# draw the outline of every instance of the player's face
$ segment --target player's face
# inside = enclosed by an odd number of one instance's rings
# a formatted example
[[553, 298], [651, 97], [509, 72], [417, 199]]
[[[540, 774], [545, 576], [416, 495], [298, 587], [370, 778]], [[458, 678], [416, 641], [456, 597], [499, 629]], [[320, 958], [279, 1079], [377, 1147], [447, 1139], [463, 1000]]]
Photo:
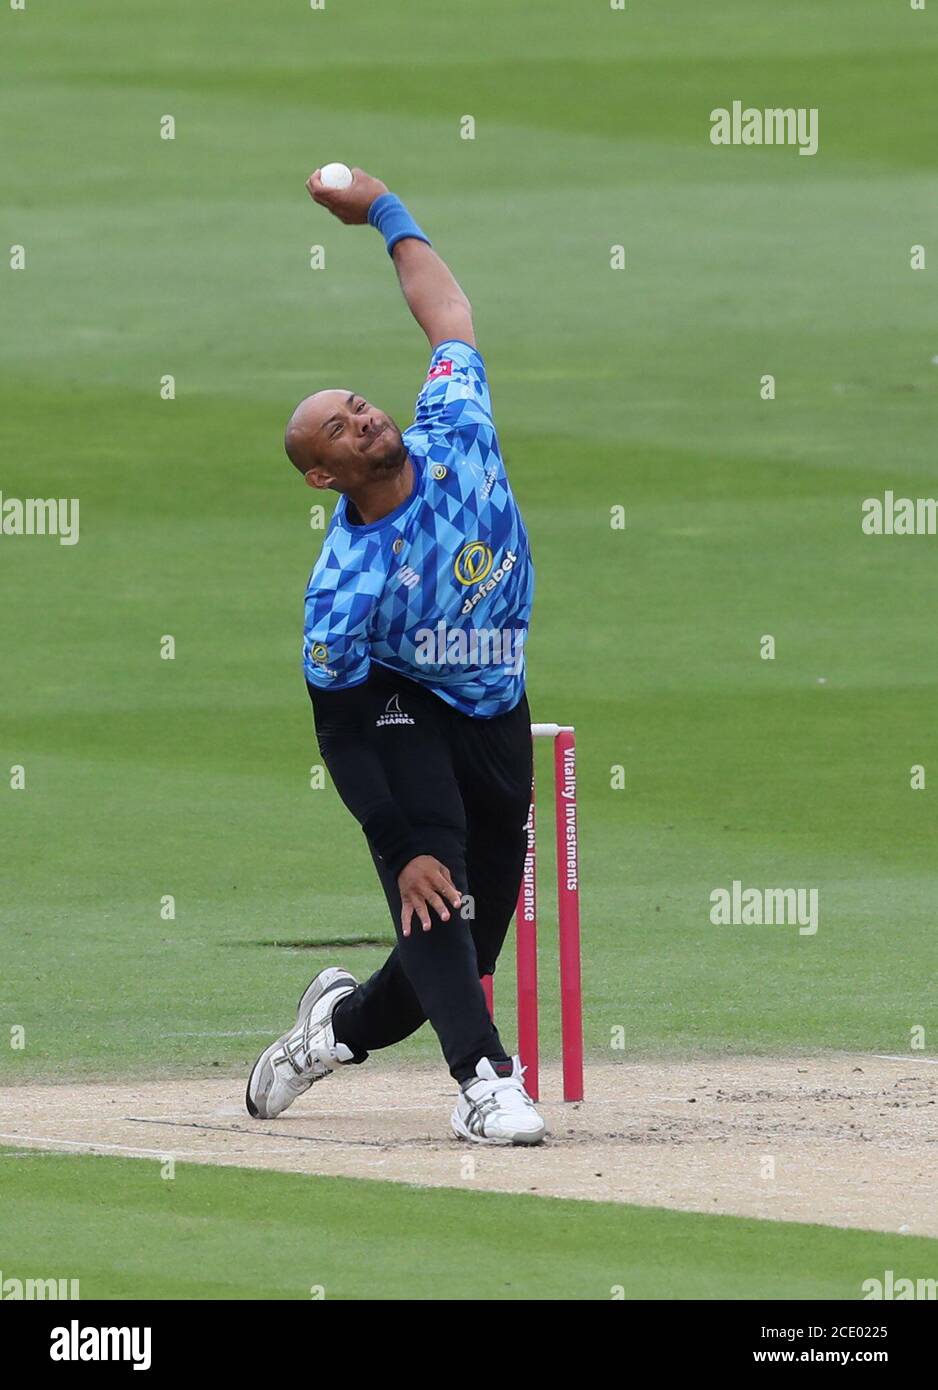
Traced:
[[391, 417], [356, 393], [335, 390], [321, 392], [310, 398], [300, 407], [303, 442], [308, 447], [313, 485], [329, 487], [344, 492], [399, 469], [406, 458], [401, 432]]

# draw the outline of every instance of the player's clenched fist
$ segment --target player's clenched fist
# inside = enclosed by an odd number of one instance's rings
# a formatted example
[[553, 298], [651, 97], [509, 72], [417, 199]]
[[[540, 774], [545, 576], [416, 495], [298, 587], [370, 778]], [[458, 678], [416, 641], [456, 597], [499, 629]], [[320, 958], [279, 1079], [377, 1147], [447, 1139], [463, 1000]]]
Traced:
[[411, 860], [398, 875], [398, 883], [402, 904], [401, 923], [404, 937], [410, 935], [413, 915], [421, 922], [424, 931], [430, 931], [431, 925], [429, 909], [433, 909], [443, 921], [449, 921], [450, 914], [447, 903], [458, 909], [461, 904], [461, 896], [454, 884], [448, 867], [431, 855], [420, 855]]
[[306, 182], [306, 186], [313, 200], [323, 206], [346, 225], [366, 224], [369, 207], [377, 198], [388, 192], [387, 186], [379, 180], [369, 175], [359, 168], [352, 168], [353, 182], [347, 189], [336, 189], [325, 187], [321, 179], [321, 169], [317, 169]]

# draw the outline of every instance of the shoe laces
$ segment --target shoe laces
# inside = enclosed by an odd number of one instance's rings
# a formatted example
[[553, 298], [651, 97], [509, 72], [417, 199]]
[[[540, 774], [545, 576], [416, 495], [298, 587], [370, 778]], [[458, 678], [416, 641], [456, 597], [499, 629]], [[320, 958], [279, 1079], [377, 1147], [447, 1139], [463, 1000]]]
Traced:
[[[310, 1013], [303, 1026], [302, 1031], [296, 1030], [288, 1038], [284, 1045], [284, 1055], [298, 1078], [313, 1068], [314, 1063], [312, 1057], [313, 1038], [312, 1013]], [[314, 1031], [319, 1031], [323, 1028], [323, 1024], [317, 1024]]]
[[504, 1092], [511, 1092], [530, 1104], [530, 1098], [525, 1091], [523, 1078], [526, 1068], [522, 1067], [519, 1075], [513, 1074], [509, 1077], [495, 1077], [494, 1081], [487, 1078], [478, 1078], [477, 1081], [483, 1081], [487, 1088], [486, 1094], [482, 1099], [482, 1103], [490, 1098], [494, 1102], [498, 1094]]

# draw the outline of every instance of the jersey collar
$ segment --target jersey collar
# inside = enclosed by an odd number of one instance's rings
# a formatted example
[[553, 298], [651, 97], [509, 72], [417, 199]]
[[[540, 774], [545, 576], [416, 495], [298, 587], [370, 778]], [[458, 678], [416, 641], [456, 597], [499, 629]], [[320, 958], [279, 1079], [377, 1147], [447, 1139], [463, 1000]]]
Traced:
[[363, 535], [372, 534], [391, 524], [407, 511], [417, 497], [422, 479], [421, 463], [408, 450], [408, 456], [412, 465], [414, 474], [412, 491], [399, 505], [385, 516], [370, 524], [353, 524], [348, 517], [348, 498], [343, 494], [340, 498], [335, 514], [337, 522], [352, 535]]

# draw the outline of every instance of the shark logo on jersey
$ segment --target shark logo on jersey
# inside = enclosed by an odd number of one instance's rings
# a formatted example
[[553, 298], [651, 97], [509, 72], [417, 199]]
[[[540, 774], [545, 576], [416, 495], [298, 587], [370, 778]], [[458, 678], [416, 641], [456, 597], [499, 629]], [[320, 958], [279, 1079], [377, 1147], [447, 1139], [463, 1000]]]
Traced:
[[395, 694], [387, 702], [384, 713], [380, 715], [376, 721], [376, 728], [392, 725], [412, 725], [416, 722], [410, 715], [400, 709], [399, 702], [399, 695]]
[[473, 460], [468, 460], [468, 470], [479, 480], [479, 494], [481, 502], [487, 500], [497, 479], [498, 473], [497, 465], [493, 464], [484, 469], [481, 464]]

